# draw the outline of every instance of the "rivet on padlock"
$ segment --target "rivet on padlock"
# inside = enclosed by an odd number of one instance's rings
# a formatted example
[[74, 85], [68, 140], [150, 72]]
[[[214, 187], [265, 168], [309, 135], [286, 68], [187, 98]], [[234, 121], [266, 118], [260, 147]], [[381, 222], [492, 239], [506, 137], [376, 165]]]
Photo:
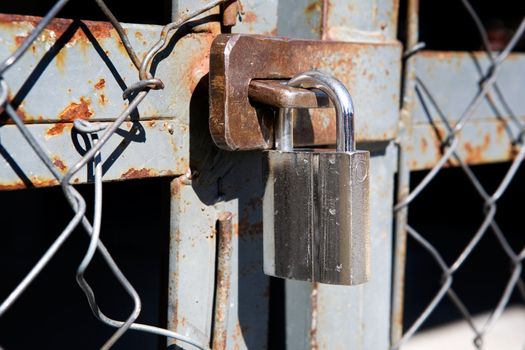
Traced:
[[[323, 73], [313, 71], [300, 74], [289, 81], [290, 86], [321, 90], [327, 94], [334, 104], [337, 113], [337, 150], [296, 151], [292, 152], [268, 151], [266, 159], [268, 179], [263, 203], [264, 226], [263, 224], [265, 273], [279, 277], [343, 285], [352, 285], [367, 282], [369, 275], [369, 222], [368, 214], [369, 180], [368, 175], [369, 151], [355, 151], [355, 144], [353, 132], [353, 106], [351, 98], [344, 85], [334, 78]], [[291, 133], [291, 118], [286, 118], [287, 111], [281, 111], [279, 124], [284, 123], [285, 128], [278, 128], [277, 140], [287, 130]], [[308, 160], [305, 166], [297, 166], [299, 159]]]

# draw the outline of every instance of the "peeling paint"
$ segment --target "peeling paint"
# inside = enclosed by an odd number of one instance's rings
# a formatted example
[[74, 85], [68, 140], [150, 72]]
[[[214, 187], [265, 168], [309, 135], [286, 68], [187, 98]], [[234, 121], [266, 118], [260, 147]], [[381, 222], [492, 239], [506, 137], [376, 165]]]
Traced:
[[63, 121], [72, 121], [76, 119], [83, 119], [85, 120], [90, 118], [93, 114], [91, 107], [91, 100], [88, 98], [81, 97], [79, 103], [71, 102], [59, 115], [59, 119]]
[[102, 78], [94, 85], [95, 89], [100, 90], [104, 88], [106, 83], [105, 79]]

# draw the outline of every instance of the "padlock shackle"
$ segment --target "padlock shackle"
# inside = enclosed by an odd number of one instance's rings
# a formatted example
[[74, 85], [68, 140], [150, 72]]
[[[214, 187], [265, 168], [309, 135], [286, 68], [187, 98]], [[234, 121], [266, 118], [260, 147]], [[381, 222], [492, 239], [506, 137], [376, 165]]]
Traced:
[[296, 112], [296, 108], [280, 108], [278, 112], [278, 117], [277, 122], [275, 126], [275, 145], [276, 149], [281, 151], [288, 152], [293, 151], [293, 119]]
[[[354, 129], [354, 109], [351, 97], [345, 86], [333, 76], [317, 71], [308, 71], [295, 76], [289, 81], [287, 85], [293, 87], [298, 87], [310, 89], [317, 89], [322, 91], [328, 95], [336, 109], [336, 135], [337, 151], [342, 152], [351, 152], [355, 151]], [[286, 119], [278, 123], [293, 123], [284, 114], [278, 117]]]

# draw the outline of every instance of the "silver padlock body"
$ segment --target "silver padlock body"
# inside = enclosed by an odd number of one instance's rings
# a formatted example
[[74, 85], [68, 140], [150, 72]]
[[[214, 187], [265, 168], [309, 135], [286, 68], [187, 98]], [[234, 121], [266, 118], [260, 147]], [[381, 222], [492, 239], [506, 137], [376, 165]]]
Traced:
[[315, 153], [308, 151], [302, 151], [286, 152], [274, 150], [263, 152], [263, 166], [266, 183], [263, 201], [263, 236], [264, 272], [268, 275], [282, 278], [311, 281], [313, 276], [313, 244], [312, 240], [313, 236], [313, 178]]
[[322, 283], [344, 285], [354, 285], [366, 282], [369, 277], [369, 257], [370, 253], [369, 234], [369, 151], [356, 151], [351, 153], [345, 152], [318, 152], [317, 192], [317, 216], [318, 226], [314, 238], [316, 248], [314, 270], [314, 281]]

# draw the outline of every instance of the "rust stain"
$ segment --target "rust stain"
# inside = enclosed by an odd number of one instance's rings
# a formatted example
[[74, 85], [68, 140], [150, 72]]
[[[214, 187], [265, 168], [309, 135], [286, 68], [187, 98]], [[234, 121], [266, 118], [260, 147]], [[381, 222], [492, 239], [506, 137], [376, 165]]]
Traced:
[[20, 118], [25, 122], [29, 122], [34, 120], [34, 118], [28, 114], [25, 110], [23, 103], [21, 104], [20, 104], [16, 111]]
[[514, 160], [515, 158], [519, 153], [521, 146], [517, 143], [515, 144], [511, 144], [509, 147], [508, 155], [509, 153], [508, 159], [510, 160]]
[[498, 143], [501, 143], [503, 139], [504, 140], [506, 135], [506, 131], [504, 123], [498, 123], [498, 124], [496, 127], [496, 136]]
[[67, 56], [67, 52], [65, 49], [62, 49], [56, 54], [55, 59], [55, 64], [58, 70], [62, 72], [63, 72], [66, 70], [67, 66], [66, 62]]
[[180, 176], [173, 180], [171, 183], [170, 189], [171, 195], [174, 199], [179, 200], [181, 199], [181, 191], [184, 184], [182, 181], [182, 176]]
[[[124, 55], [128, 55], [127, 51], [124, 45], [120, 40], [117, 44], [117, 47], [120, 52]], [[132, 62], [131, 65], [133, 65]]]
[[473, 145], [469, 142], [467, 142], [464, 144], [464, 148], [468, 155], [466, 161], [469, 163], [473, 162], [471, 161], [473, 160], [480, 157], [479, 150], [479, 148], [472, 146]]
[[428, 149], [428, 143], [426, 139], [424, 138], [422, 138], [421, 141], [421, 149], [423, 153], [427, 153]]
[[107, 99], [105, 95], [104, 94], [100, 94], [98, 99], [101, 106], [102, 105], [106, 105], [107, 101]]
[[155, 173], [153, 169], [144, 168], [140, 169], [131, 168], [128, 170], [120, 176], [120, 178], [125, 179], [129, 179], [142, 178], [147, 177], [154, 176]]
[[46, 130], [46, 135], [49, 136], [56, 136], [62, 134], [66, 126], [66, 123], [60, 122], [62, 123], [56, 123], [51, 127]]
[[[66, 19], [54, 18], [49, 24], [41, 35], [43, 41], [52, 43], [69, 28], [74, 21], [70, 19]], [[42, 17], [5, 14], [0, 14], [0, 25], [7, 26], [10, 28], [18, 24], [28, 24], [34, 27], [41, 21]], [[98, 39], [108, 38], [116, 34], [114, 29], [110, 22], [86, 21], [81, 22], [86, 25], [93, 36]], [[69, 42], [72, 43], [78, 40], [88, 43], [90, 41], [80, 28], [75, 33]], [[15, 38], [17, 44], [21, 42], [22, 35], [20, 38]]]
[[235, 25], [237, 20], [239, 10], [239, 6], [236, 0], [229, 0], [223, 4], [222, 15], [223, 16], [222, 21], [223, 26], [228, 27]]
[[19, 35], [15, 36], [15, 43], [17, 46], [18, 47], [24, 42], [27, 37], [27, 35]]
[[304, 11], [307, 14], [311, 14], [315, 12], [317, 12], [321, 10], [321, 6], [320, 2], [316, 1], [306, 7]]
[[60, 172], [64, 173], [67, 171], [67, 167], [61, 159], [57, 156], [54, 156], [52, 157], [53, 163], [60, 171]]
[[259, 237], [262, 233], [263, 224], [262, 221], [254, 222], [256, 223], [251, 223], [248, 217], [243, 217], [240, 221], [239, 219], [238, 227], [234, 232], [240, 236], [245, 237]]
[[243, 22], [250, 24], [255, 23], [257, 20], [257, 14], [252, 11], [247, 11], [243, 17]]
[[[40, 121], [44, 120], [42, 116], [34, 117], [26, 113], [23, 103], [18, 106], [16, 112], [21, 120], [22, 120], [26, 123], [37, 121], [37, 120]], [[14, 124], [13, 120], [10, 118], [1, 118], [0, 121], [0, 125], [10, 125]], [[11, 94], [9, 94], [8, 99], [10, 102], [13, 98]], [[0, 107], [0, 113], [1, 115], [4, 111], [3, 107]]]
[[318, 308], [318, 282], [314, 283], [313, 282], [313, 286], [311, 294], [311, 314], [310, 337], [310, 349], [314, 350], [318, 350], [317, 334], [317, 330]]
[[464, 146], [463, 146], [466, 153], [465, 161], [469, 164], [475, 164], [483, 162], [484, 157], [483, 156], [484, 152], [486, 152], [490, 145], [490, 134], [485, 134], [483, 138], [483, 143], [478, 146], [474, 146], [469, 142], [465, 142]]
[[76, 119], [89, 119], [93, 114], [90, 104], [91, 104], [91, 100], [88, 98], [81, 97], [79, 103], [72, 102], [60, 113], [58, 118], [63, 121], [72, 121]]
[[31, 177], [30, 180], [32, 186], [26, 186], [25, 183], [21, 181], [17, 181], [9, 183], [0, 183], [0, 191], [7, 190], [14, 190], [23, 189], [31, 187], [46, 187], [55, 186], [59, 184], [59, 182], [55, 179], [41, 179], [37, 177]]
[[105, 79], [102, 78], [94, 85], [95, 89], [99, 90], [104, 88], [105, 86]]
[[216, 226], [218, 239], [216, 271], [216, 285], [215, 306], [213, 344], [212, 348], [217, 350], [226, 348], [227, 334], [227, 322], [229, 314], [230, 282], [230, 271], [232, 247], [232, 212], [221, 212], [218, 217]]

